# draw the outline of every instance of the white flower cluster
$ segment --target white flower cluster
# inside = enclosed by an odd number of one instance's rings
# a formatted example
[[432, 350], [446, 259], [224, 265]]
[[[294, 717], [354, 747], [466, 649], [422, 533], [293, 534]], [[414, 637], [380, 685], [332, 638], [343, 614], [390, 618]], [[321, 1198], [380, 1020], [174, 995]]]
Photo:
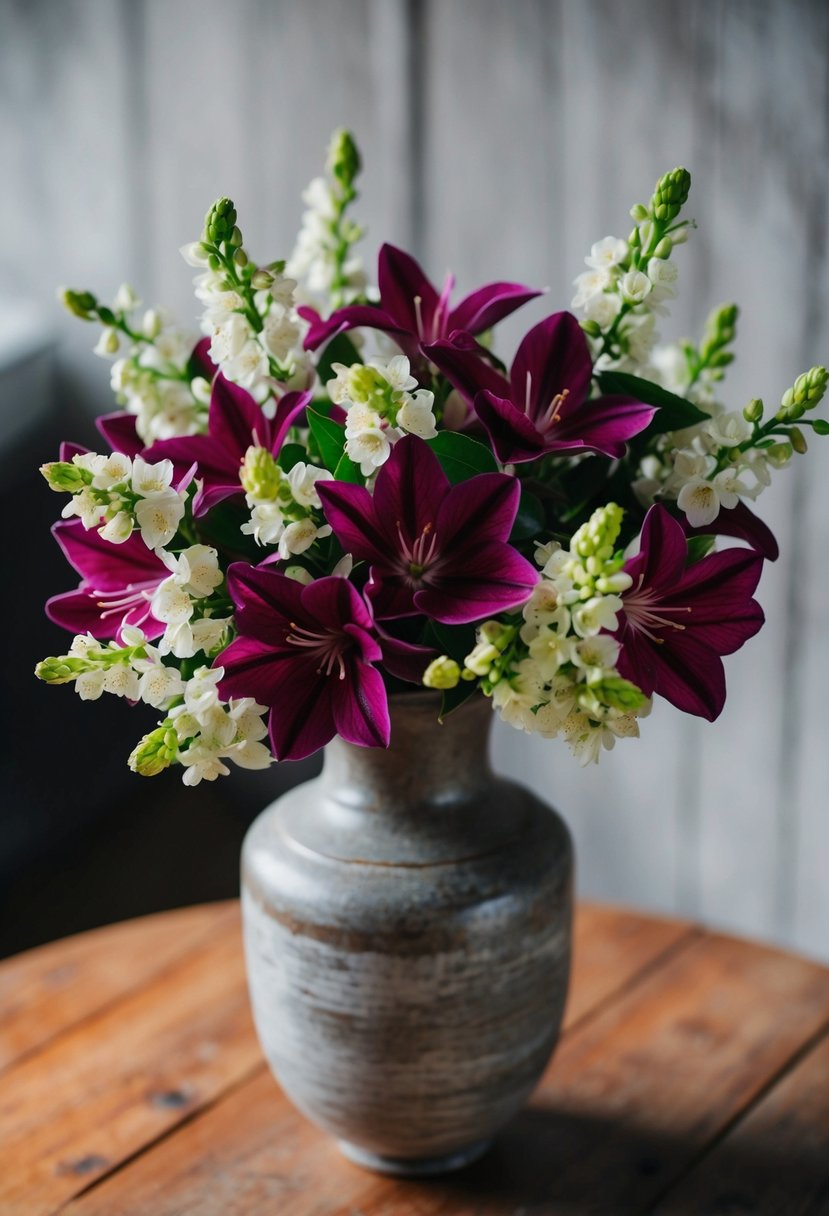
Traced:
[[345, 434], [347, 455], [359, 466], [363, 476], [368, 477], [387, 461], [393, 444], [405, 433], [412, 433], [424, 439], [434, 438], [437, 433], [434, 412], [434, 395], [431, 391], [417, 388], [417, 381], [410, 373], [410, 364], [407, 357], [397, 354], [386, 363], [379, 359], [371, 359], [368, 364], [355, 364], [350, 367], [340, 363], [331, 365], [337, 376], [328, 382], [326, 387], [332, 401], [347, 411]]
[[[574, 537], [568, 551], [552, 543], [539, 549], [537, 556], [543, 575], [523, 610], [523, 622], [508, 650], [508, 664], [492, 687], [493, 704], [502, 718], [515, 728], [547, 737], [563, 736], [582, 765], [598, 761], [602, 749], [612, 749], [617, 737], [639, 737], [638, 718], [648, 711], [649, 703], [640, 691], [620, 677], [616, 669], [620, 645], [610, 634], [617, 630], [622, 601], [619, 594], [631, 585], [630, 577], [620, 569], [620, 559], [612, 554], [622, 512], [612, 506], [599, 510]], [[480, 664], [495, 656], [480, 649], [487, 646], [488, 622], [478, 647], [466, 661], [471, 670], [480, 673]], [[498, 639], [490, 639], [495, 651], [500, 649]]]
[[286, 273], [302, 281], [309, 298], [315, 301], [327, 301], [338, 284], [341, 304], [347, 304], [359, 297], [365, 289], [366, 279], [360, 257], [350, 252], [343, 264], [339, 265], [338, 254], [341, 238], [339, 231], [340, 209], [331, 183], [322, 176], [311, 181], [302, 196], [306, 207], [295, 247], [286, 267]]
[[181, 552], [178, 556], [163, 551], [158, 554], [171, 572], [171, 576], [160, 583], [152, 596], [151, 611], [154, 617], [165, 624], [165, 631], [157, 647], [161, 655], [172, 655], [177, 658], [191, 658], [201, 651], [208, 654], [219, 646], [231, 623], [230, 618], [214, 618], [207, 612], [194, 619], [198, 601], [208, 599], [223, 581], [216, 550], [198, 543]]
[[61, 490], [70, 488], [66, 477], [79, 476], [78, 487], [62, 511], [63, 518], [78, 516], [86, 529], [96, 528], [104, 539], [116, 544], [125, 542], [137, 527], [147, 547], [156, 550], [164, 547], [172, 540], [184, 515], [187, 497], [186, 490], [178, 490], [172, 486], [174, 467], [168, 459], [152, 465], [139, 456], [132, 458], [117, 452], [106, 455], [91, 453], [76, 454], [70, 462], [43, 467], [51, 488]]
[[269, 286], [244, 294], [229, 282], [224, 271], [210, 269], [207, 255], [198, 241], [182, 247], [181, 253], [187, 263], [201, 271], [194, 280], [196, 296], [204, 306], [201, 321], [202, 331], [211, 338], [210, 357], [227, 379], [245, 389], [261, 404], [267, 416], [272, 417], [275, 411], [274, 392], [306, 385], [311, 370], [310, 357], [302, 348], [304, 326], [294, 307], [295, 280], [276, 273], [264, 272], [264, 280]]
[[316, 487], [318, 482], [334, 480], [330, 471], [299, 461], [286, 473], [279, 469], [270, 453], [254, 446], [248, 450], [242, 470], [242, 481], [246, 491], [246, 501], [251, 513], [251, 520], [241, 526], [241, 532], [253, 536], [259, 545], [276, 545], [282, 560], [304, 553], [316, 540], [331, 535], [332, 529], [328, 524], [319, 522], [313, 514], [323, 509]]
[[202, 667], [188, 680], [183, 692], [183, 701], [170, 710], [168, 718], [169, 727], [175, 734], [178, 745], [176, 760], [184, 767], [183, 784], [196, 787], [202, 780], [212, 781], [230, 772], [224, 761], [229, 760], [238, 766], [249, 769], [266, 769], [273, 761], [267, 746], [260, 741], [269, 733], [262, 717], [266, 709], [251, 698], [233, 699], [225, 703], [219, 699], [218, 685], [224, 675], [224, 669]]
[[[576, 290], [571, 306], [593, 325], [600, 336], [617, 325], [617, 339], [624, 356], [612, 359], [605, 355], [599, 359], [599, 368], [613, 368], [632, 371], [648, 364], [651, 352], [658, 337], [654, 314], [667, 315], [666, 302], [676, 296], [677, 266], [668, 259], [670, 249], [663, 258], [651, 254], [644, 269], [630, 268], [630, 248], [625, 240], [608, 236], [593, 245], [585, 261], [589, 269], [574, 280]], [[684, 239], [685, 230], [675, 233], [672, 245]]]
[[136, 418], [137, 433], [145, 444], [180, 435], [192, 434], [204, 429], [210, 386], [200, 377], [190, 380], [187, 369], [194, 342], [192, 336], [179, 329], [165, 310], [148, 308], [138, 320], [130, 316], [141, 304], [130, 284], [121, 284], [113, 303], [113, 309], [124, 329], [105, 325], [93, 351], [100, 357], [115, 359], [111, 371], [111, 386], [119, 403]]

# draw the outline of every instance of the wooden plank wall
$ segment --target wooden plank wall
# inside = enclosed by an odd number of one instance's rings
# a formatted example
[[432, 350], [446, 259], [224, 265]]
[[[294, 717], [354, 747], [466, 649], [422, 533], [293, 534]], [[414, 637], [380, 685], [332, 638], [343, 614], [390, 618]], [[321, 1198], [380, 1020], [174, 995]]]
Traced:
[[[235, 197], [251, 245], [271, 257], [288, 251], [301, 209], [299, 190], [316, 171], [331, 128], [345, 123], [357, 131], [366, 159], [362, 212], [375, 242], [387, 237], [413, 247], [438, 277], [451, 266], [463, 288], [503, 275], [551, 286], [548, 307], [564, 307], [591, 241], [608, 233], [625, 235], [627, 206], [647, 194], [659, 172], [683, 162], [694, 172], [693, 211], [701, 228], [679, 255], [682, 294], [664, 336], [695, 333], [709, 307], [735, 296], [744, 305], [737, 367], [728, 381], [734, 407], [756, 394], [775, 399], [805, 365], [829, 358], [827, 211], [829, 151], [829, 6], [819, 0], [510, 0], [0, 0], [0, 129], [6, 224], [0, 248], [0, 291], [50, 305], [54, 283], [90, 284], [104, 295], [130, 276], [145, 297], [192, 315], [188, 273], [175, 249], [197, 235], [204, 209], [221, 192]], [[645, 725], [642, 743], [622, 745], [593, 772], [576, 770], [564, 747], [498, 731], [497, 759], [561, 806], [576, 835], [583, 893], [681, 913], [779, 940], [829, 959], [829, 794], [825, 692], [829, 676], [827, 521], [829, 514], [829, 440], [794, 472], [782, 473], [761, 506], [783, 543], [784, 557], [764, 574], [761, 591], [769, 622], [760, 640], [729, 662], [730, 703], [717, 727], [687, 720], [663, 705]], [[87, 354], [89, 333], [54, 314], [63, 352], [65, 406], [106, 407], [106, 369]], [[503, 326], [507, 351], [542, 305]]]

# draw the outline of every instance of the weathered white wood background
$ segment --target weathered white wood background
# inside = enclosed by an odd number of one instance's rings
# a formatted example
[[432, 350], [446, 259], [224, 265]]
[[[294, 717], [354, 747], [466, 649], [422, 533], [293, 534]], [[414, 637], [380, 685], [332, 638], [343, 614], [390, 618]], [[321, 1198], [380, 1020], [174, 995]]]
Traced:
[[[628, 205], [647, 196], [657, 175], [679, 163], [693, 170], [692, 211], [701, 229], [678, 255], [683, 293], [664, 335], [696, 334], [709, 307], [735, 297], [743, 304], [738, 363], [728, 383], [734, 407], [756, 394], [774, 401], [802, 368], [829, 358], [827, 294], [827, 197], [829, 193], [829, 4], [804, 0], [509, 0], [0, 0], [0, 146], [3, 184], [0, 229], [0, 290], [13, 302], [31, 298], [49, 310], [57, 281], [110, 293], [127, 276], [145, 297], [192, 316], [188, 271], [175, 250], [198, 234], [205, 207], [220, 193], [235, 198], [250, 247], [271, 258], [289, 251], [301, 208], [298, 191], [318, 169], [331, 128], [347, 123], [359, 136], [366, 162], [361, 209], [375, 243], [386, 237], [410, 247], [440, 276], [451, 266], [464, 288], [500, 276], [552, 287], [547, 307], [564, 307], [591, 241], [609, 233], [626, 235]], [[829, 746], [826, 693], [829, 688], [829, 444], [828, 440], [792, 471], [781, 473], [761, 508], [782, 541], [783, 557], [764, 574], [761, 591], [769, 622], [758, 640], [728, 662], [730, 701], [717, 727], [685, 719], [663, 704], [645, 725], [643, 742], [623, 744], [596, 771], [580, 772], [564, 747], [499, 731], [497, 758], [562, 807], [577, 839], [582, 893], [685, 913], [829, 956]], [[87, 353], [90, 333], [57, 313], [66, 409], [107, 407], [106, 368]], [[543, 310], [535, 307], [503, 327], [506, 346]]]

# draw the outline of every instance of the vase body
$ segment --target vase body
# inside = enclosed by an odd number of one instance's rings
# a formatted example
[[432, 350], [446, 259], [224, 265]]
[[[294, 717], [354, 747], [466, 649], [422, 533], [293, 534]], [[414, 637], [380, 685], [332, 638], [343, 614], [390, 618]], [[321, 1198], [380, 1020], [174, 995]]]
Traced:
[[362, 749], [335, 739], [326, 749], [323, 775], [277, 799], [252, 825], [243, 848], [242, 895], [246, 957], [255, 1024], [265, 1054], [285, 1093], [308, 1118], [337, 1138], [347, 1155], [377, 1170], [401, 1173], [439, 1172], [471, 1161], [520, 1108], [541, 1075], [556, 1043], [567, 990], [571, 935], [572, 850], [568, 831], [558, 815], [522, 787], [494, 775], [487, 761], [491, 703], [477, 695], [439, 725], [437, 699], [429, 693], [391, 697], [392, 738], [390, 749]]

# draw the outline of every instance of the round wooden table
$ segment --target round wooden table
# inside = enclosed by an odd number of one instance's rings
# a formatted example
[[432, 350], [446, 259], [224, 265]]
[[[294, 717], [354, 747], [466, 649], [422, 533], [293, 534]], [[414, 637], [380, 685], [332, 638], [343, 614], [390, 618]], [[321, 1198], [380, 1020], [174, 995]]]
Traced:
[[268, 1072], [255, 1039], [248, 1008], [236, 904], [221, 904], [176, 911], [98, 930], [8, 960], [0, 965], [0, 1215], [129, 1216], [543, 1216], [580, 1213], [816, 1216], [829, 1213], [829, 970], [779, 951], [701, 930], [693, 925], [592, 906], [579, 908], [573, 985], [563, 1038], [547, 1074], [528, 1106], [480, 1163], [453, 1177], [421, 1182], [391, 1180], [366, 1173], [341, 1158], [334, 1145], [293, 1110]]

